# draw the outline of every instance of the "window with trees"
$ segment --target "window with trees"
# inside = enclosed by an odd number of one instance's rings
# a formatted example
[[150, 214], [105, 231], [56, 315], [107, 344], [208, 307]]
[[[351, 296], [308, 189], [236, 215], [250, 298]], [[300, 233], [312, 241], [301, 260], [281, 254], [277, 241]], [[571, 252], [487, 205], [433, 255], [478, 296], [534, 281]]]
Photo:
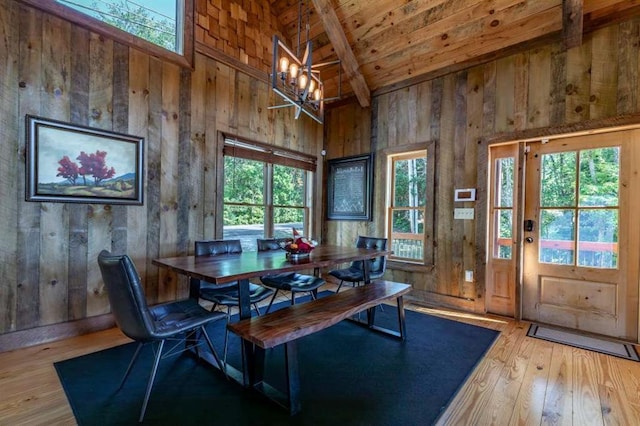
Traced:
[[539, 262], [544, 263], [570, 265], [581, 267], [618, 269], [618, 239], [620, 200], [620, 147], [605, 147], [600, 148], [544, 154], [541, 161], [539, 249]]
[[515, 186], [515, 157], [502, 157], [495, 159], [494, 165], [494, 186], [493, 203], [492, 208], [494, 237], [493, 244], [493, 257], [501, 259], [512, 259], [513, 255], [513, 231], [514, 209], [513, 202]]
[[193, 53], [193, 23], [185, 17], [192, 16], [193, 2], [182, 0], [22, 0], [24, 2], [100, 33], [126, 44], [130, 44], [183, 65], [191, 65]]
[[393, 255], [389, 257], [391, 260], [421, 264], [425, 263], [425, 226], [427, 218], [427, 200], [428, 174], [427, 151], [422, 150], [388, 156], [389, 184], [387, 207], [388, 237]]
[[312, 185], [316, 164], [315, 158], [290, 151], [255, 143], [226, 138], [224, 144], [223, 239], [240, 239], [245, 250], [256, 250], [256, 238], [272, 237], [276, 238], [291, 237], [293, 227], [304, 235], [309, 235], [312, 209]]

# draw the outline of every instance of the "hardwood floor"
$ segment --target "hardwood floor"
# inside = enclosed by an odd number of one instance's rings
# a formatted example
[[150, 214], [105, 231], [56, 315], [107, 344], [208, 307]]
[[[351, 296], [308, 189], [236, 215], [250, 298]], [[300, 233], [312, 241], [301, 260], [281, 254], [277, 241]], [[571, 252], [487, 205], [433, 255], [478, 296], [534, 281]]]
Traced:
[[[640, 425], [640, 363], [526, 337], [529, 324], [492, 316], [482, 316], [446, 310], [407, 305], [411, 309], [501, 331], [501, 335], [438, 422], [439, 425], [538, 425], [542, 424], [571, 425]], [[116, 328], [61, 341], [0, 354], [0, 425], [74, 425], [75, 420], [53, 366], [54, 362], [82, 355], [129, 342]]]

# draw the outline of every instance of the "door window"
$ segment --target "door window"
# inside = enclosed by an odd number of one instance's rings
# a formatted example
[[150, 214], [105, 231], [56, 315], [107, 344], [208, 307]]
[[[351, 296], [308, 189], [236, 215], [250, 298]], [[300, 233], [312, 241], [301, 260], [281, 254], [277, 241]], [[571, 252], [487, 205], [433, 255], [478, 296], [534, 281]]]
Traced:
[[544, 154], [541, 159], [539, 251], [539, 262], [544, 263], [599, 268], [618, 268], [618, 239], [620, 152], [619, 146]]

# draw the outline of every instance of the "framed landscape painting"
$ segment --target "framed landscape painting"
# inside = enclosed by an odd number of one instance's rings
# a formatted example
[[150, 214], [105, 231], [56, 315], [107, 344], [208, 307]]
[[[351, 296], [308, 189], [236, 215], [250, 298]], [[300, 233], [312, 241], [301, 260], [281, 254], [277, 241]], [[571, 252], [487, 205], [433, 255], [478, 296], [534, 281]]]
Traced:
[[27, 115], [26, 120], [26, 201], [37, 201], [143, 205], [143, 180], [144, 176], [143, 163], [144, 138]]

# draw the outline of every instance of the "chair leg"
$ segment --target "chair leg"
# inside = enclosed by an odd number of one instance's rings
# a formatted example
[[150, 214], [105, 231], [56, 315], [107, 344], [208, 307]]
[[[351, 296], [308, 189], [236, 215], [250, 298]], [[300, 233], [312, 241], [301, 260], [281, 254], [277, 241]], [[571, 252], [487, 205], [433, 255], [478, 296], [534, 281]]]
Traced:
[[265, 313], [269, 313], [271, 307], [278, 293], [278, 289], [276, 289], [273, 295], [265, 312]]
[[223, 355], [223, 361], [226, 366], [228, 343], [228, 341], [229, 331], [227, 325], [229, 324], [231, 308], [230, 306], [227, 306], [227, 314], [225, 328], [224, 346]]
[[205, 327], [201, 325], [201, 330], [204, 337], [221, 371], [222, 371], [225, 376], [225, 378], [228, 378], [226, 370], [226, 359], [224, 364], [223, 364], [218, 355], [207, 332]]
[[142, 423], [145, 413], [150, 395], [153, 385], [157, 371], [158, 367], [165, 341], [161, 340], [155, 356], [154, 365], [153, 363], [151, 374], [148, 383], [142, 407], [139, 418], [139, 423]]
[[344, 282], [344, 280], [341, 280], [341, 281], [337, 289], [336, 288], [336, 292], [337, 294], [340, 290]]
[[125, 373], [117, 390], [119, 391], [123, 386], [130, 373], [135, 362], [141, 350], [144, 345], [144, 343], [139, 343], [133, 356], [129, 364]]
[[261, 316], [261, 311], [260, 313], [259, 305], [256, 303], [254, 303], [254, 308], [256, 312], [256, 313], [257, 316]]

